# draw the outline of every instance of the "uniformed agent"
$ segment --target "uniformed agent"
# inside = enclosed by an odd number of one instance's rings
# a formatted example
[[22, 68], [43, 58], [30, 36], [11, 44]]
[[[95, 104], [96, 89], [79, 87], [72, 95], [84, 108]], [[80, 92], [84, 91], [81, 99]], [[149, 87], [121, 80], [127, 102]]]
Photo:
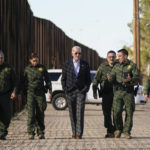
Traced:
[[11, 100], [16, 98], [16, 95], [18, 87], [18, 81], [16, 77], [16, 75], [12, 67], [6, 63], [4, 61], [4, 54], [1, 50], [0, 53], [0, 140], [5, 140], [8, 133], [7, 129], [8, 129], [11, 119]]
[[[137, 85], [139, 81], [139, 72], [136, 66], [132, 61], [128, 60], [128, 51], [124, 49], [122, 49], [118, 51], [118, 57], [119, 63], [116, 64], [112, 70], [111, 74], [107, 76], [109, 81], [113, 82], [115, 89], [113, 103], [114, 124], [116, 130], [114, 133], [115, 138], [120, 138], [122, 132], [124, 133], [124, 137], [127, 139], [130, 139], [131, 137], [131, 131], [133, 124], [133, 114], [135, 109], [134, 90], [134, 85]], [[125, 107], [126, 116], [125, 121], [123, 125], [122, 117], [123, 107], [125, 106]]]
[[[36, 53], [31, 53], [30, 60], [29, 58], [30, 64], [25, 68], [24, 75], [24, 83], [26, 88], [27, 94], [27, 101], [28, 117], [28, 121], [27, 126], [28, 126], [27, 130], [28, 130], [29, 139], [34, 139], [35, 131], [36, 130], [37, 130], [37, 134], [39, 138], [40, 139], [44, 139], [44, 131], [45, 127], [44, 122], [44, 111], [45, 111], [47, 106], [46, 101], [45, 93], [49, 90], [49, 97], [50, 99], [52, 90], [50, 78], [49, 79], [48, 73], [44, 65], [39, 64], [39, 58]], [[45, 82], [46, 85], [44, 85], [44, 80]]]
[[144, 87], [144, 95], [146, 102], [148, 101], [150, 90], [150, 75], [149, 75]]
[[113, 95], [113, 85], [112, 83], [108, 81], [107, 76], [108, 73], [109, 75], [114, 66], [116, 58], [116, 54], [115, 51], [109, 51], [107, 54], [107, 62], [105, 62], [100, 65], [94, 78], [93, 85], [93, 95], [96, 100], [97, 98], [97, 91], [99, 83], [101, 86], [100, 92], [102, 97], [102, 107], [104, 118], [104, 125], [106, 129], [107, 127], [107, 135], [106, 133], [105, 137], [108, 138], [114, 137], [114, 133], [113, 135], [114, 129], [112, 121], [111, 113], [112, 109]]

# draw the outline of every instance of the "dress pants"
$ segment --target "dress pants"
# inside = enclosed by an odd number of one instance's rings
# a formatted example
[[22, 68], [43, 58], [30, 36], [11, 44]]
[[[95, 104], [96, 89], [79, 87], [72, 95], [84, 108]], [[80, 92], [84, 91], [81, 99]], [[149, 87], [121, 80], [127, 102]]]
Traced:
[[78, 89], [71, 92], [66, 95], [69, 109], [69, 113], [71, 122], [72, 130], [73, 135], [78, 136], [82, 136], [84, 127], [84, 117], [85, 101], [85, 94], [82, 94]]

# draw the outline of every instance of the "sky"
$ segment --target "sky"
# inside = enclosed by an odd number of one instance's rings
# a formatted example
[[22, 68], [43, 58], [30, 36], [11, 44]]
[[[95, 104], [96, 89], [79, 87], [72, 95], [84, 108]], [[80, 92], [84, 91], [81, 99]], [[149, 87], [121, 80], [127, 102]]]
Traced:
[[101, 57], [106, 57], [108, 50], [115, 50], [116, 52], [120, 49], [125, 45], [130, 46], [133, 42], [133, 37], [127, 24], [132, 22], [133, 16], [133, 0], [28, 0], [29, 3], [33, 12], [34, 16], [46, 19], [52, 22], [58, 27], [64, 31], [66, 35], [75, 40], [83, 44], [92, 49], [96, 50]]

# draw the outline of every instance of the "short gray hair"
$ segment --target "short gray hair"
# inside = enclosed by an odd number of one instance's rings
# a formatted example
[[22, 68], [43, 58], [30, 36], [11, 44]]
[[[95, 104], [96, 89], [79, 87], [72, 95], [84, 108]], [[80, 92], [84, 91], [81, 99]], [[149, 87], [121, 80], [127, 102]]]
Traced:
[[81, 52], [81, 47], [77, 46], [74, 46], [72, 49], [72, 53], [74, 50], [75, 49], [79, 49]]

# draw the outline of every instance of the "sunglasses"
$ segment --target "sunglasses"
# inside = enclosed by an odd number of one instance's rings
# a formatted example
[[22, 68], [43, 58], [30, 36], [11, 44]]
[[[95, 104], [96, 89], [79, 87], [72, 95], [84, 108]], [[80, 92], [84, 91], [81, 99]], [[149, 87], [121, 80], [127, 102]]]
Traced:
[[81, 55], [81, 53], [80, 52], [76, 52], [75, 55], [78, 55], [76, 54]]
[[116, 57], [114, 56], [108, 56], [108, 58], [110, 58], [114, 59]]

